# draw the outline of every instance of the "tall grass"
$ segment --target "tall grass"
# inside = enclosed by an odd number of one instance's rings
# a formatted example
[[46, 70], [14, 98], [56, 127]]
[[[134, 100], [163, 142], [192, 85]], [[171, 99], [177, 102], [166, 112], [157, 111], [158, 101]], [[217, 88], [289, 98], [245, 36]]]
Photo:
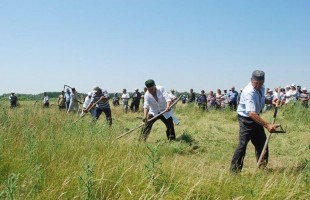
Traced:
[[[9, 109], [7, 103], [3, 101], [0, 117], [0, 197], [6, 199], [165, 199], [309, 199], [310, 169], [310, 162], [309, 111], [298, 105], [291, 107], [281, 107], [278, 114], [277, 122], [287, 126], [287, 134], [273, 134], [269, 144], [270, 152], [270, 161], [268, 165], [269, 170], [257, 170], [253, 145], [249, 144], [242, 173], [238, 175], [230, 175], [229, 170], [230, 161], [238, 141], [238, 125], [236, 113], [228, 110], [215, 111], [217, 110], [203, 111], [192, 105], [178, 105], [175, 114], [181, 120], [181, 124], [175, 127], [177, 135], [177, 140], [172, 142], [167, 141], [164, 126], [160, 121], [156, 122], [146, 143], [138, 141], [140, 130], [135, 131], [118, 140], [114, 140], [120, 134], [141, 124], [142, 113], [132, 113], [124, 114], [120, 107], [112, 108], [113, 124], [110, 128], [106, 123], [104, 115], [95, 123], [89, 115], [79, 120], [76, 114], [67, 114], [53, 106], [48, 109], [44, 109], [30, 102], [21, 102], [21, 107], [14, 109]], [[267, 120], [272, 121], [273, 111], [266, 111], [262, 116]]]

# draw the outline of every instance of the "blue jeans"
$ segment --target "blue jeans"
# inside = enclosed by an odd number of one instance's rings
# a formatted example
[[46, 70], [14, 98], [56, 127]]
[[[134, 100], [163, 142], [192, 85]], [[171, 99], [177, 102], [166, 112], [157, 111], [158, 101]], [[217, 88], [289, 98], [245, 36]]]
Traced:
[[68, 111], [70, 103], [70, 101], [66, 102], [66, 111]]

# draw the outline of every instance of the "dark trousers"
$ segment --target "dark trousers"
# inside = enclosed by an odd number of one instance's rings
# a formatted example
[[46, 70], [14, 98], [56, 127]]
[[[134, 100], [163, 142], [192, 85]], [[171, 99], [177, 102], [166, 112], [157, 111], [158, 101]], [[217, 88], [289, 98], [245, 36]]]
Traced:
[[10, 108], [13, 108], [17, 106], [17, 102], [15, 101], [11, 101], [10, 104]]
[[[238, 119], [240, 128], [239, 133], [239, 143], [237, 148], [236, 149], [231, 162], [231, 168], [230, 168], [232, 172], [240, 172], [243, 166], [243, 162], [246, 152], [246, 148], [249, 141], [251, 140], [251, 141], [255, 148], [255, 154], [257, 162], [259, 158], [264, 146], [265, 140], [266, 142], [266, 137], [263, 126], [260, 125], [253, 121], [251, 118], [238, 115]], [[269, 153], [268, 151], [268, 147], [267, 146], [266, 152], [262, 160], [262, 165], [266, 165], [268, 161], [268, 157]]]
[[131, 103], [130, 107], [131, 111], [136, 112], [140, 109], [139, 108], [140, 100], [133, 100]]
[[59, 110], [66, 109], [66, 106], [64, 105], [59, 105]]
[[237, 101], [231, 101], [229, 102], [230, 110], [235, 110], [236, 112], [237, 108]]
[[45, 102], [44, 104], [43, 102], [43, 107], [48, 108], [49, 106], [49, 102]]
[[[168, 140], [174, 140], [176, 138], [175, 133], [173, 121], [172, 117], [170, 117], [167, 119], [162, 115], [157, 118], [151, 121], [152, 122], [147, 122], [145, 123], [141, 133], [140, 139], [143, 139], [145, 142], [147, 138], [151, 131], [153, 124], [159, 119], [165, 124], [166, 128], [166, 135]], [[148, 119], [150, 119], [154, 117], [155, 116], [151, 115], [152, 114], [148, 115]]]
[[112, 124], [112, 120], [111, 109], [109, 108], [96, 108], [95, 111], [95, 119], [98, 120], [100, 115], [103, 113], [101, 112], [104, 112], [106, 116], [106, 119], [109, 125], [111, 126]]
[[66, 102], [66, 111], [70, 110], [69, 109], [70, 101]]

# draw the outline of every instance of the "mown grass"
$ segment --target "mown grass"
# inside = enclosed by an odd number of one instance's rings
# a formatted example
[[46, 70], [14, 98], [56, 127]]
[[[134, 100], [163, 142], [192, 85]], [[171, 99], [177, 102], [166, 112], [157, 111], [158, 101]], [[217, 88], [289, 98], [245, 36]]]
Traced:
[[[137, 130], [115, 141], [117, 136], [141, 124], [142, 113], [132, 113], [124, 114], [120, 107], [112, 108], [113, 122], [112, 128], [106, 124], [104, 114], [96, 124], [87, 116], [77, 121], [78, 117], [74, 114], [67, 114], [61, 111], [55, 106], [45, 109], [30, 102], [21, 102], [21, 107], [9, 110], [7, 102], [1, 102], [2, 108], [0, 116], [0, 196], [5, 199], [309, 199], [310, 169], [310, 163], [309, 110], [304, 109], [298, 105], [293, 107], [283, 107], [279, 110], [277, 122], [287, 125], [288, 134], [273, 134], [269, 144], [270, 152], [270, 161], [268, 165], [268, 170], [257, 170], [253, 145], [249, 144], [242, 173], [238, 175], [229, 174], [230, 161], [238, 140], [238, 125], [236, 113], [228, 110], [203, 112], [192, 105], [178, 105], [175, 114], [181, 120], [181, 124], [176, 126], [177, 140], [169, 143], [166, 138], [164, 125], [160, 122], [154, 124], [151, 134], [146, 143], [137, 141], [141, 131]], [[262, 117], [271, 122], [273, 111], [264, 112]]]

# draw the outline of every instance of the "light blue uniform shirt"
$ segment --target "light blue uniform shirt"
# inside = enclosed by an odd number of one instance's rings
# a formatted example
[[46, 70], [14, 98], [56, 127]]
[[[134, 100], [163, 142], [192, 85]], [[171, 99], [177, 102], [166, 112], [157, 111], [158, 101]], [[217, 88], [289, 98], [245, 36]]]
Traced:
[[242, 116], [247, 117], [249, 117], [249, 112], [256, 112], [258, 115], [262, 111], [265, 105], [265, 87], [263, 86], [260, 90], [260, 92], [254, 89], [251, 82], [243, 89], [243, 90], [241, 94], [240, 101], [237, 109], [237, 113]]

